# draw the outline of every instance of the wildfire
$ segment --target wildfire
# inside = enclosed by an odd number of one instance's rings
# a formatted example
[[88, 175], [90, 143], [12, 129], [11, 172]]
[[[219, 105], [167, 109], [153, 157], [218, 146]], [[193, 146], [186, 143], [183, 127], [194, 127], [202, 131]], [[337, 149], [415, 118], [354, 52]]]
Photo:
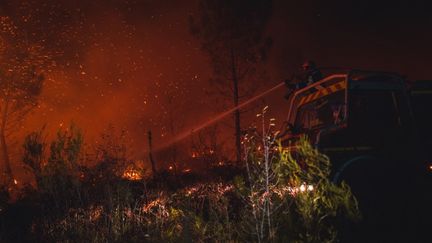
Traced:
[[81, 180], [85, 179], [85, 174], [82, 172], [79, 173], [79, 177]]
[[143, 179], [145, 175], [144, 172], [143, 161], [139, 160], [137, 160], [127, 166], [123, 172], [122, 177], [124, 179], [132, 181], [136, 181], [141, 180]]
[[276, 189], [273, 191], [281, 197], [285, 197], [283, 196], [287, 193], [291, 194], [293, 196], [297, 196], [295, 195], [311, 192], [315, 190], [315, 188], [313, 185], [309, 185], [305, 183], [303, 183], [299, 186], [285, 186], [281, 188], [277, 189]]
[[184, 173], [188, 173], [191, 172], [191, 169], [188, 168], [181, 171]]
[[314, 190], [314, 186], [312, 185], [306, 185], [304, 182], [303, 184], [298, 187], [299, 186], [295, 187], [289, 187], [289, 192], [293, 195], [295, 195], [299, 193], [310, 192]]
[[142, 173], [139, 172], [139, 171], [132, 169], [128, 169], [126, 170], [125, 170], [122, 176], [122, 178], [133, 181], [140, 180], [143, 178]]
[[206, 197], [204, 196], [208, 194], [206, 193], [214, 193], [214, 195], [222, 196], [224, 194], [230, 191], [234, 191], [234, 186], [229, 184], [217, 183], [215, 184], [206, 185], [200, 184], [189, 187], [184, 190], [185, 195], [187, 196]]
[[91, 206], [90, 209], [89, 219], [93, 222], [98, 220], [101, 216], [103, 212], [103, 206], [99, 206], [101, 205], [97, 206]]
[[192, 151], [191, 156], [193, 158], [198, 158], [202, 156], [210, 156], [214, 154], [215, 154], [215, 150], [211, 149], [205, 149], [207, 150], [199, 151]]
[[158, 218], [167, 218], [170, 216], [170, 212], [167, 200], [164, 196], [160, 195], [160, 197], [148, 203], [142, 207], [141, 211], [145, 214], [149, 214], [157, 217]]

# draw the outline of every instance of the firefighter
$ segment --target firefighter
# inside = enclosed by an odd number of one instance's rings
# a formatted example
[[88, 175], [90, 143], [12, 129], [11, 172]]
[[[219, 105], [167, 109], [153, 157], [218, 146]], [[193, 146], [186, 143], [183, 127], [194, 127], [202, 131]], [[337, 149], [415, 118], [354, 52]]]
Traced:
[[305, 76], [304, 82], [306, 82], [306, 85], [309, 85], [314, 83], [322, 79], [322, 74], [313, 61], [306, 61], [302, 66], [304, 73], [304, 78]]
[[322, 79], [322, 74], [318, 68], [316, 66], [315, 62], [311, 61], [308, 60], [303, 63], [302, 68], [302, 72], [298, 75], [293, 75], [292, 79], [285, 80], [285, 85], [289, 88], [288, 92], [285, 96], [286, 99], [288, 99], [292, 92], [296, 90], [301, 89]]

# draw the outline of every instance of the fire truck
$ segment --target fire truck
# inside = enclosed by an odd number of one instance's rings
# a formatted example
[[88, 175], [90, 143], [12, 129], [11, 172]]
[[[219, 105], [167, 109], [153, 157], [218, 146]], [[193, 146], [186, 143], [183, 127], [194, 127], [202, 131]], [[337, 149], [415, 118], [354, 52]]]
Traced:
[[430, 173], [432, 173], [432, 80], [422, 80], [413, 82], [409, 90], [410, 92], [411, 103], [416, 126], [417, 130], [419, 145], [422, 148], [424, 161], [426, 161], [426, 165]]
[[289, 99], [289, 113], [287, 119], [287, 128], [281, 137], [282, 145], [290, 146], [302, 136], [306, 136], [315, 147], [330, 158], [332, 166], [331, 180], [335, 183], [347, 182], [359, 203], [360, 210], [369, 214], [370, 224], [374, 224], [378, 218], [393, 217], [380, 215], [387, 210], [389, 214], [397, 212], [407, 200], [400, 200], [407, 197], [412, 201], [424, 201], [431, 198], [420, 198], [419, 195], [425, 195], [420, 190], [427, 190], [425, 183], [428, 179], [428, 168], [432, 172], [431, 155], [431, 129], [432, 81], [418, 81], [409, 86], [402, 76], [395, 73], [355, 70], [347, 70], [332, 74], [317, 82], [294, 92]]

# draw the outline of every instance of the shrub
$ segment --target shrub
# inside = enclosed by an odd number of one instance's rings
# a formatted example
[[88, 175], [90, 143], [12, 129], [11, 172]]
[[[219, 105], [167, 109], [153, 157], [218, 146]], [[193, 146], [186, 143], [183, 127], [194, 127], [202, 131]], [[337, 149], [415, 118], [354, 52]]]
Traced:
[[[337, 237], [336, 223], [339, 218], [357, 219], [359, 214], [356, 201], [346, 184], [335, 185], [329, 179], [331, 164], [328, 158], [312, 147], [305, 137], [293, 142], [292, 146], [282, 147], [278, 141], [277, 132], [274, 128], [274, 119], [265, 120], [265, 108], [260, 115], [261, 119], [260, 132], [255, 128], [250, 130], [243, 138], [244, 156], [244, 170], [232, 181], [202, 181], [183, 188], [160, 187], [158, 183], [148, 183], [144, 180], [128, 181], [120, 178], [119, 168], [126, 168], [126, 146], [113, 137], [106, 137], [96, 150], [101, 163], [97, 166], [83, 170], [79, 165], [82, 152], [82, 136], [79, 130], [73, 127], [65, 131], [60, 131], [50, 147], [50, 153], [46, 165], [42, 167], [44, 144], [41, 133], [35, 133], [26, 139], [24, 160], [35, 172], [40, 187], [33, 193], [41, 206], [42, 216], [33, 221], [32, 232], [38, 241], [75, 242], [188, 242], [192, 241], [205, 242], [265, 242], [269, 241], [310, 242], [328, 242], [335, 241]], [[84, 173], [83, 179], [80, 173]]]
[[261, 128], [259, 132], [253, 128], [243, 139], [245, 163], [247, 174], [244, 178], [240, 177], [235, 180], [239, 192], [247, 206], [243, 217], [245, 229], [250, 231], [258, 242], [277, 240], [296, 242], [330, 242], [336, 240], [337, 232], [335, 226], [335, 222], [338, 217], [346, 216], [351, 219], [358, 218], [359, 214], [357, 203], [348, 186], [344, 182], [340, 185], [333, 184], [329, 179], [331, 168], [330, 159], [312, 147], [305, 137], [300, 139], [287, 148], [282, 147], [277, 140], [278, 131], [274, 131], [274, 118], [267, 122], [265, 116], [267, 108], [265, 108], [262, 113], [257, 115], [261, 118]]

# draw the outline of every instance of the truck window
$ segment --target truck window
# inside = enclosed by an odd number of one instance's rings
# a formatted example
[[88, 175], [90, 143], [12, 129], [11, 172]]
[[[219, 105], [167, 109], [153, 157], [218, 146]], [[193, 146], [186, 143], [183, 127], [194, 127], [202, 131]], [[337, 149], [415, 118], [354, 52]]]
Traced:
[[309, 103], [303, 104], [298, 108], [294, 126], [295, 125], [298, 128], [311, 130], [330, 126], [337, 125], [342, 122], [345, 118], [345, 92], [346, 91], [343, 90], [324, 96]]
[[349, 122], [351, 126], [377, 131], [383, 131], [402, 126], [406, 121], [408, 114], [406, 101], [400, 91], [392, 91], [362, 90], [354, 90], [349, 93], [350, 100], [349, 107]]
[[422, 131], [422, 136], [428, 137], [428, 139], [431, 139], [432, 131], [432, 126], [431, 128], [432, 120], [432, 116], [430, 115], [431, 111], [432, 97], [432, 88], [429, 90], [414, 90], [411, 95], [411, 102], [416, 123], [418, 131]]

